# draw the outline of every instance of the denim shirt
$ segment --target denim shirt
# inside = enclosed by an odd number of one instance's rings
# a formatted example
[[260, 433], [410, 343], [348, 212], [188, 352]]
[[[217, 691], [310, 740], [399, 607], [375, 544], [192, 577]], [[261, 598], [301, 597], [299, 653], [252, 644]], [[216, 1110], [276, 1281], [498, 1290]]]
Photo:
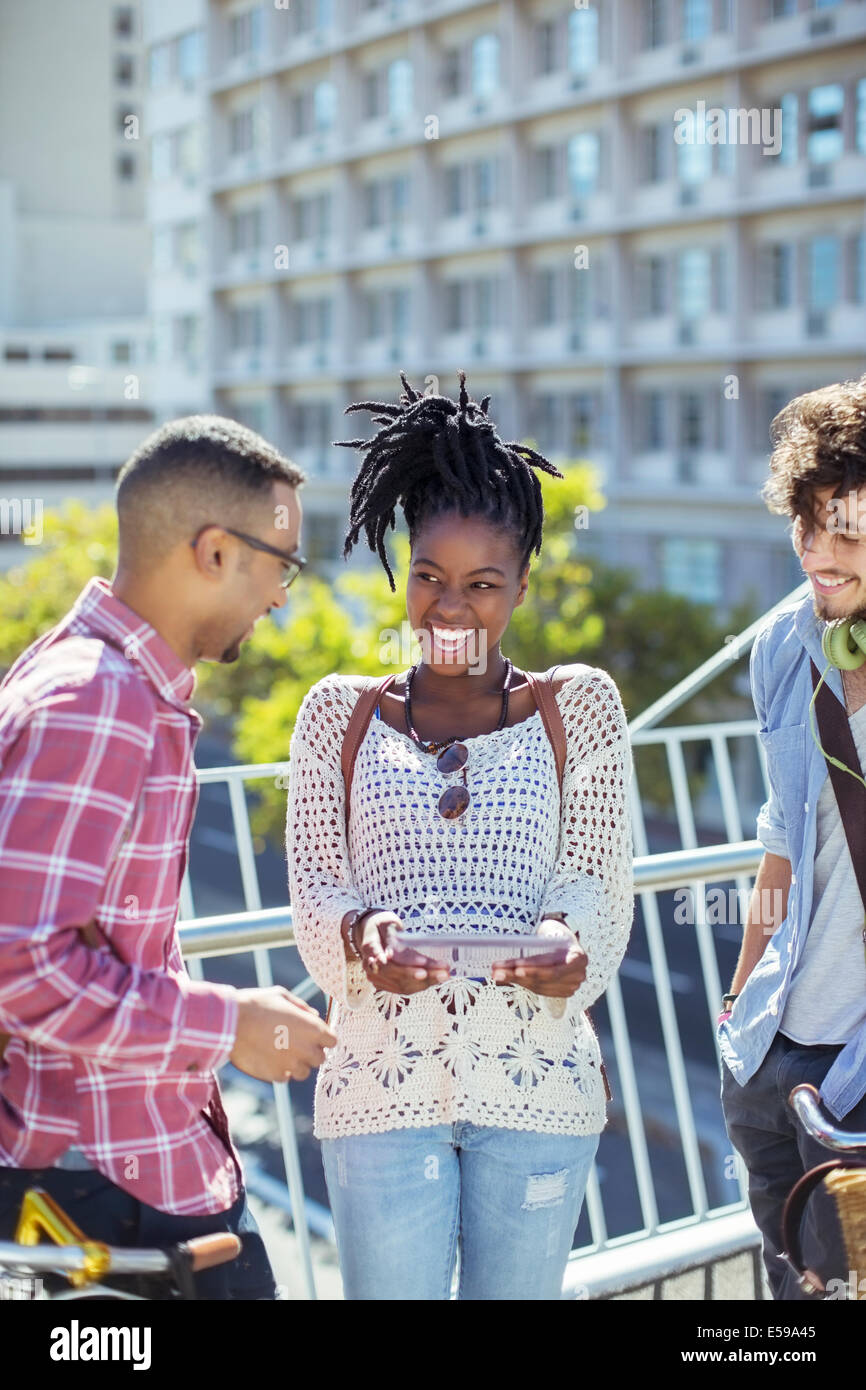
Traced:
[[[785, 918], [774, 933], [734, 1005], [730, 1019], [719, 1026], [720, 1054], [741, 1086], [758, 1070], [777, 1032], [793, 976], [810, 925], [819, 794], [829, 770], [811, 735], [808, 708], [813, 693], [810, 656], [821, 675], [827, 666], [820, 644], [824, 623], [815, 617], [811, 595], [774, 615], [756, 636], [751, 655], [751, 684], [770, 781], [770, 796], [757, 815], [757, 835], [767, 852], [789, 859], [793, 873]], [[836, 1120], [842, 1119], [866, 1093], [866, 1023], [838, 1054], [821, 1087], [821, 1098]], [[841, 670], [831, 666], [824, 681], [844, 704]]]

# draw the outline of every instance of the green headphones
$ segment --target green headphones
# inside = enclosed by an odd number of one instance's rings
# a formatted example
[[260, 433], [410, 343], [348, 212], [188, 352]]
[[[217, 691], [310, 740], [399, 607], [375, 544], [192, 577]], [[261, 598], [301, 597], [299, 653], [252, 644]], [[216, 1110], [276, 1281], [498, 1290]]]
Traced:
[[860, 620], [840, 619], [826, 623], [822, 638], [822, 651], [827, 661], [836, 668], [846, 670], [855, 670], [862, 666], [866, 660], [866, 621]]
[[811, 736], [819, 750], [826, 760], [841, 770], [849, 773], [866, 787], [866, 781], [845, 764], [826, 752], [819, 739], [815, 719], [815, 703], [830, 666], [845, 670], [857, 670], [866, 662], [866, 620], [838, 619], [826, 623], [821, 642], [823, 655], [829, 664], [815, 688], [808, 709]]

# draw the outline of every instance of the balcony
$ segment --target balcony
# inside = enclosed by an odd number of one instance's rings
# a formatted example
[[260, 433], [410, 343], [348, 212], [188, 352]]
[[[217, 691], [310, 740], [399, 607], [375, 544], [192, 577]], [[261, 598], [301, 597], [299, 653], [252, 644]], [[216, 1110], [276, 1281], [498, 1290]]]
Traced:
[[[726, 1137], [718, 1100], [718, 1060], [713, 1019], [741, 932], [717, 908], [745, 903], [762, 853], [760, 842], [745, 837], [768, 790], [766, 768], [754, 720], [658, 727], [688, 699], [749, 650], [761, 619], [630, 724], [636, 772], [632, 790], [636, 919], [629, 951], [598, 1015], [602, 1045], [615, 1091], [563, 1288], [562, 1299], [610, 1298], [763, 1299], [766, 1295], [758, 1256], [759, 1238], [745, 1200], [743, 1173]], [[284, 869], [279, 856], [257, 862], [246, 794], [264, 779], [285, 787], [286, 763], [200, 769], [201, 793], [189, 874], [183, 884], [181, 940], [192, 975], [202, 979], [205, 960], [217, 979], [287, 985], [302, 998], [319, 999], [294, 950], [291, 907], [285, 905]], [[331, 1223], [307, 1108], [312, 1086], [270, 1087], [228, 1068], [222, 1079], [226, 1103], [244, 1160], [248, 1186], [280, 1281], [297, 1297], [340, 1297]], [[214, 877], [200, 872], [205, 852], [233, 860], [241, 909], [197, 916], [196, 896], [215, 906]], [[697, 907], [694, 925], [679, 926], [676, 905], [687, 895]], [[637, 780], [648, 752], [658, 780], [641, 795]], [[664, 781], [672, 810], [664, 817], [658, 809]], [[704, 770], [699, 794], [689, 782], [697, 766]], [[803, 586], [782, 602], [803, 596]]]

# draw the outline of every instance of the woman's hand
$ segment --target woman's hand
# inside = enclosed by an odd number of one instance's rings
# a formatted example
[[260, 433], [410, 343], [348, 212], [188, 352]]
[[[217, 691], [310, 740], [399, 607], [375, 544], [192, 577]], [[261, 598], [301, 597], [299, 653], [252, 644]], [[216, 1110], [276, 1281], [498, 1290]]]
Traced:
[[364, 918], [359, 937], [355, 935], [365, 974], [376, 989], [403, 995], [410, 995], [441, 983], [450, 977], [450, 972], [447, 966], [411, 949], [397, 949], [393, 938], [405, 926], [396, 914], [387, 910], [379, 910]]
[[510, 961], [496, 962], [491, 969], [494, 983], [501, 985], [513, 984], [520, 985], [536, 994], [563, 999], [570, 997], [585, 980], [588, 959], [575, 934], [558, 918], [544, 918], [539, 924], [536, 934], [560, 941], [560, 947], [558, 951]]

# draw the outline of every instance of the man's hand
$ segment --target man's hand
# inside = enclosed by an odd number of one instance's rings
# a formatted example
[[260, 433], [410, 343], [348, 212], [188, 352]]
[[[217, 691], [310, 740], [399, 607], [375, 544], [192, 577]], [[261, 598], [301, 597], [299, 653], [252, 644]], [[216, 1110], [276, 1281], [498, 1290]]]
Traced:
[[367, 916], [364, 920], [358, 947], [366, 975], [376, 989], [403, 995], [410, 995], [441, 983], [449, 978], [450, 972], [446, 965], [411, 949], [397, 950], [393, 938], [405, 925], [393, 911], [381, 910]]
[[326, 1048], [336, 1045], [337, 1038], [314, 1008], [281, 986], [238, 990], [238, 1027], [236, 1041], [229, 1060], [240, 1070], [260, 1080], [275, 1082], [308, 1079], [311, 1069], [323, 1063]]

